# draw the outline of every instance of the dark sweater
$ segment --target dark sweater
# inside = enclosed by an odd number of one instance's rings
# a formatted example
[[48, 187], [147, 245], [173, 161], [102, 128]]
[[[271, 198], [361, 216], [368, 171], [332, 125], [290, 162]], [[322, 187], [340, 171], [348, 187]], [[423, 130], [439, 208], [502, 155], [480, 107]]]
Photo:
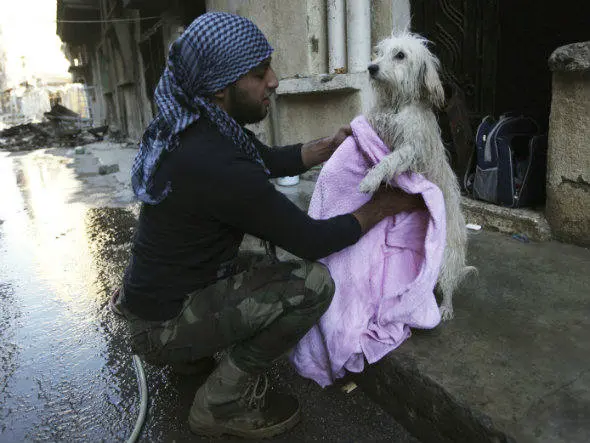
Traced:
[[[348, 214], [321, 221], [312, 219], [275, 188], [261, 166], [244, 155], [206, 119], [202, 118], [185, 130], [181, 135], [179, 147], [166, 155], [156, 173], [155, 189], [163, 189], [167, 182], [171, 182], [171, 192], [160, 204], [142, 206], [129, 264], [124, 279], [125, 301], [130, 311], [147, 320], [167, 320], [177, 315], [187, 294], [214, 282], [219, 276], [220, 265], [235, 258], [245, 233], [267, 240], [299, 257], [314, 260], [327, 256], [356, 242], [362, 233], [357, 219]], [[301, 159], [301, 144], [279, 148], [270, 148], [257, 141], [257, 147], [272, 177], [297, 175], [306, 170]]]

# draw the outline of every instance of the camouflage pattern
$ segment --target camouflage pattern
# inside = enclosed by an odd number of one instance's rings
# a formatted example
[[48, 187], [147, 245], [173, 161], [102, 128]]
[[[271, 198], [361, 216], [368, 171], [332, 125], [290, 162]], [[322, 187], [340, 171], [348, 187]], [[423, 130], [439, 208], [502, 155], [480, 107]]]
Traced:
[[321, 317], [330, 304], [335, 290], [334, 283], [326, 267], [320, 263], [300, 262], [275, 262], [268, 256], [252, 254], [243, 254], [238, 257], [237, 273], [188, 295], [179, 316], [164, 322], [153, 322], [140, 319], [124, 309], [124, 293], [120, 296], [123, 310], [130, 324], [134, 351], [153, 363], [168, 364], [191, 363], [210, 356], [219, 351], [229, 349], [231, 358], [239, 368], [248, 372], [259, 372], [290, 350]]

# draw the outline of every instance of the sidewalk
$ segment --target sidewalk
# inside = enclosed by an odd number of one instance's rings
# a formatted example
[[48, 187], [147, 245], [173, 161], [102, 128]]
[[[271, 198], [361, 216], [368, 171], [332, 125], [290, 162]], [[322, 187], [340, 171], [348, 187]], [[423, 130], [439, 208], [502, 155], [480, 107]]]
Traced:
[[[470, 235], [468, 261], [479, 269], [479, 276], [467, 280], [454, 297], [455, 318], [431, 331], [415, 331], [409, 340], [382, 360], [355, 377], [358, 384], [378, 403], [412, 433], [425, 442], [518, 442], [587, 443], [590, 436], [590, 250], [556, 242], [522, 243], [505, 234], [481, 231]], [[307, 206], [312, 183], [303, 180], [297, 188], [281, 188], [301, 207]]]

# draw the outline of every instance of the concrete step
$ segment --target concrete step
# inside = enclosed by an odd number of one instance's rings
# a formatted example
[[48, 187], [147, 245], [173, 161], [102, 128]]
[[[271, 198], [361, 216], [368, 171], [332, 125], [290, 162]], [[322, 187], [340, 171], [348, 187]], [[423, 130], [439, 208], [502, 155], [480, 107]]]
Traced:
[[359, 384], [369, 395], [417, 437], [426, 442], [521, 442], [584, 443], [590, 441], [590, 301], [587, 289], [590, 285], [590, 250], [554, 242], [524, 244], [497, 233], [481, 232], [470, 238], [469, 261], [480, 269], [478, 278], [467, 283], [455, 298], [455, 319], [444, 323], [432, 331], [414, 331], [414, 336], [395, 351], [356, 377]]
[[495, 205], [465, 197], [462, 197], [462, 205], [467, 223], [473, 223], [478, 224], [486, 229], [497, 231], [508, 234], [520, 234], [525, 236], [534, 241], [547, 241], [551, 239], [551, 230], [543, 212], [529, 209], [513, 209]]
[[[462, 206], [467, 224], [472, 223], [480, 225], [485, 229], [508, 234], [521, 234], [533, 241], [549, 241], [552, 237], [550, 227], [542, 211], [527, 209], [513, 209], [495, 205], [462, 196]], [[302, 209], [307, 210], [319, 171], [315, 169], [303, 175], [299, 185], [290, 187], [276, 186], [284, 193]]]

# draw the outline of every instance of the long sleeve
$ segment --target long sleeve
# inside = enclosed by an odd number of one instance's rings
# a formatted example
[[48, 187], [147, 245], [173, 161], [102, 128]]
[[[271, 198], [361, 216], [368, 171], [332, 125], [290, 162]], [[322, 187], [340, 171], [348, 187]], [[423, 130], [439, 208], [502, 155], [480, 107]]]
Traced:
[[206, 188], [200, 193], [208, 212], [221, 221], [242, 231], [270, 241], [297, 256], [311, 260], [322, 258], [340, 250], [354, 243], [360, 238], [361, 228], [355, 217], [349, 214], [344, 214], [325, 220], [315, 220], [302, 211], [286, 197], [275, 189], [259, 166], [244, 158], [237, 157], [231, 164], [227, 165], [223, 171], [218, 170], [209, 177], [204, 177], [203, 184]]

